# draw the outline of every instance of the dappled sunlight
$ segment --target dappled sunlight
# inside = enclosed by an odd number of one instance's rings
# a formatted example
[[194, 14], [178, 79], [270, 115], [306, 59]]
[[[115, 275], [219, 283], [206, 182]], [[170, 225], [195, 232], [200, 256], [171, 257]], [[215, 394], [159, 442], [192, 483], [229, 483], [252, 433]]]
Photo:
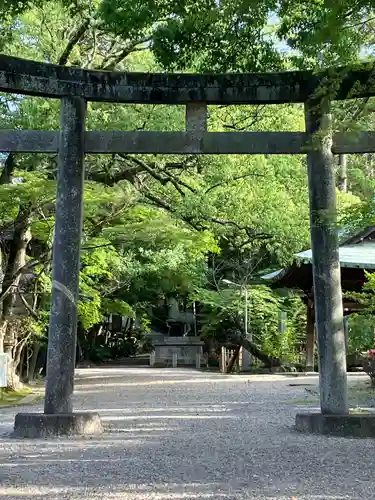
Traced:
[[113, 379], [122, 379], [124, 378], [124, 374], [118, 373], [113, 373], [115, 374], [105, 375], [106, 376], [100, 375], [93, 375], [82, 377], [81, 375], [80, 377], [76, 379], [75, 384], [76, 384], [80, 385], [82, 381], [87, 382], [91, 380], [104, 380], [108, 382], [109, 381]]
[[121, 428], [117, 427], [113, 429], [107, 429], [108, 432], [112, 434], [118, 434], [123, 433], [134, 434], [138, 433], [143, 439], [148, 438], [150, 439], [149, 444], [152, 441], [150, 440], [155, 439], [155, 437], [159, 437], [162, 432], [175, 432], [180, 430], [179, 427], [163, 426], [165, 427], [156, 427], [151, 429], [147, 428], [143, 428], [138, 426], [136, 427], [131, 427]]
[[[5, 468], [30, 467], [36, 466], [37, 467], [45, 466], [45, 462], [50, 462], [50, 458], [41, 457], [34, 461], [28, 458], [23, 461], [19, 461], [8, 463], [0, 463], [0, 469]], [[53, 464], [62, 463], [74, 463], [78, 464], [91, 463], [101, 463], [105, 464], [109, 459], [94, 459], [77, 458], [75, 459], [71, 458], [69, 459], [53, 458]], [[120, 458], [111, 458], [111, 462], [121, 462], [124, 460]]]
[[118, 376], [145, 377], [152, 378], [185, 377], [191, 378], [194, 375], [194, 379], [205, 378], [214, 378], [218, 377], [218, 373], [211, 373], [203, 372], [190, 368], [185, 369], [181, 368], [176, 369], [172, 368], [166, 368], [162, 369], [152, 368], [148, 366], [135, 368], [127, 367], [107, 367], [103, 366], [98, 368], [90, 368], [76, 369], [76, 374], [78, 378], [86, 379], [87, 378], [110, 378], [115, 375]]
[[[274, 491], [248, 491], [246, 495], [241, 494], [239, 490], [233, 490], [224, 485], [215, 483], [189, 484], [181, 483], [179, 484], [156, 484], [152, 485], [132, 484], [122, 488], [115, 488], [115, 491], [105, 492], [104, 497], [102, 492], [86, 487], [69, 488], [70, 495], [75, 498], [98, 499], [151, 500], [187, 500], [214, 499], [233, 500], [233, 498], [243, 498], [254, 499], [258, 498], [280, 500], [341, 500], [345, 499], [350, 500], [357, 500], [355, 496], [347, 495], [344, 497], [342, 495], [326, 494], [322, 495], [293, 493], [287, 494]], [[21, 488], [8, 488], [0, 487], [0, 497], [9, 498], [15, 500], [29, 498], [56, 500], [65, 497], [67, 490], [66, 488], [46, 487], [40, 487], [36, 493], [33, 487]]]
[[[232, 378], [224, 378], [222, 379], [186, 379], [164, 380], [153, 380], [128, 382], [116, 383], [111, 383], [111, 388], [114, 387], [149, 386], [162, 385], [169, 385], [192, 384], [190, 383], [198, 384], [215, 383], [219, 384], [226, 383], [232, 383], [236, 381]], [[75, 392], [78, 392], [84, 389], [90, 389], [97, 388], [101, 390], [108, 386], [105, 380], [102, 384], [80, 384], [76, 386]]]
[[[28, 454], [25, 448], [24, 441], [14, 439], [15, 443], [19, 442], [24, 450], [21, 456], [28, 459], [35, 458], [41, 459], [42, 454], [45, 460], [50, 456], [60, 455], [64, 453], [76, 452], [78, 451], [101, 448], [105, 448], [110, 449], [119, 446], [128, 446], [144, 444], [147, 437], [147, 443], [149, 443], [148, 438], [153, 439], [160, 436], [150, 435], [148, 436], [142, 433], [138, 434], [139, 428], [133, 429], [133, 435], [124, 437], [114, 436], [113, 437], [112, 432], [105, 433], [103, 437], [99, 437], [95, 438], [91, 437], [76, 439], [73, 438], [64, 440], [62, 437], [55, 441], [53, 440], [34, 440], [29, 444], [38, 443], [38, 449], [40, 453], [36, 454]], [[162, 428], [161, 431], [172, 430], [176, 430], [168, 428]]]
[[125, 408], [121, 409], [117, 408], [97, 408], [91, 410], [97, 412], [114, 413], [118, 412], [125, 413], [144, 413], [169, 412], [191, 412], [204, 411], [205, 413], [209, 413], [227, 411], [231, 411], [224, 405], [209, 405], [209, 402], [200, 407], [193, 405], [189, 407], [182, 406], [170, 407], [172, 406], [164, 407], [159, 407], [153, 408], [149, 407], [141, 408], [138, 407], [134, 408]]
[[103, 422], [110, 421], [133, 420], [139, 420], [146, 419], [144, 420], [161, 419], [185, 420], [192, 419], [196, 420], [213, 419], [234, 419], [237, 417], [231, 416], [220, 416], [198, 415], [169, 415], [147, 416], [143, 416], [136, 415], [132, 416], [102, 416], [101, 419]]
[[[0, 497], [10, 498], [14, 500], [33, 497], [41, 499], [45, 498], [52, 499], [60, 499], [62, 495], [66, 494], [66, 488], [40, 488], [36, 494], [33, 488], [28, 488], [23, 490], [11, 488], [0, 488]], [[221, 498], [229, 500], [231, 497], [226, 493], [217, 492], [213, 493], [196, 491], [194, 492], [185, 491], [180, 493], [168, 493], [164, 492], [160, 493], [154, 491], [152, 494], [152, 499], [169, 500], [188, 500]], [[118, 491], [114, 493], [106, 493], [104, 498], [111, 499], [121, 499], [132, 500], [136, 498], [138, 500], [150, 500], [150, 491], [143, 493], [137, 486], [133, 489], [122, 491]], [[92, 491], [86, 488], [73, 488], [68, 491], [77, 498], [103, 499], [103, 494]], [[90, 496], [86, 496], [88, 493]]]
[[[95, 388], [91, 394], [84, 389], [75, 396], [74, 410], [98, 412], [106, 430], [103, 435], [39, 440], [1, 439], [0, 454], [1, 498], [25, 500], [59, 499], [168, 500], [220, 500], [265, 499], [290, 500], [293, 495], [299, 500], [342, 500], [336, 495], [348, 480], [354, 464], [347, 461], [348, 454], [360, 454], [365, 465], [356, 469], [356, 479], [364, 483], [373, 467], [372, 442], [333, 441], [321, 436], [307, 436], [292, 432], [290, 423], [300, 405], [291, 404], [303, 391], [304, 377], [298, 379], [300, 387], [290, 386], [290, 378], [261, 376], [256, 381], [252, 375], [225, 377], [202, 374], [196, 378], [193, 372], [170, 371], [168, 377], [144, 370], [120, 369], [115, 378], [111, 377], [113, 368], [89, 373], [94, 379], [81, 378], [79, 383]], [[328, 495], [315, 495], [324, 491], [311, 472], [312, 464], [317, 464], [330, 474]], [[2, 422], [11, 423], [18, 409], [8, 409], [0, 413]], [[298, 491], [311, 492], [303, 497]]]
[[[240, 375], [236, 376], [225, 376], [213, 378], [177, 378], [165, 380], [157, 380], [149, 379], [141, 381], [111, 382], [110, 384], [111, 388], [122, 387], [142, 387], [153, 386], [195, 384], [193, 385], [208, 384], [223, 385], [228, 384], [237, 385], [243, 383], [259, 382], [286, 381], [290, 380], [289, 376], [281, 375], [249, 376], [248, 375]], [[96, 392], [96, 390], [103, 391], [103, 389], [108, 388], [108, 381], [99, 377], [97, 378], [102, 380], [102, 383], [77, 383], [75, 387], [75, 393], [85, 393]]]
[[225, 419], [234, 419], [238, 418], [235, 414], [230, 414], [234, 409], [224, 405], [219, 405], [195, 406], [193, 405], [190, 407], [183, 406], [179, 407], [160, 407], [152, 408], [148, 407], [144, 408], [135, 407], [137, 408], [109, 409], [105, 408], [92, 410], [99, 413], [103, 423], [109, 422], [128, 421], [136, 421], [140, 422], [155, 421], [159, 421], [160, 423], [164, 420], [199, 420], [216, 419], [220, 420]]

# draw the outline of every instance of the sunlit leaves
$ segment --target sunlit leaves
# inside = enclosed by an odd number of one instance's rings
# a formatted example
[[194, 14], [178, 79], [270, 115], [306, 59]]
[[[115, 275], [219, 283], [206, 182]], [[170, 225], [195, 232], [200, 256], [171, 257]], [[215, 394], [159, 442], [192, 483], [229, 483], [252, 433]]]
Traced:
[[343, 65], [357, 61], [360, 56], [364, 56], [367, 52], [372, 53], [373, 33], [374, 2], [370, 0], [352, 0], [330, 1], [317, 0], [306, 2], [302, 0], [281, 0], [279, 13], [281, 20], [281, 24], [278, 34], [281, 39], [286, 40], [291, 47], [297, 49], [302, 57], [297, 58], [300, 65], [306, 67], [306, 63], [315, 67], [333, 65]]

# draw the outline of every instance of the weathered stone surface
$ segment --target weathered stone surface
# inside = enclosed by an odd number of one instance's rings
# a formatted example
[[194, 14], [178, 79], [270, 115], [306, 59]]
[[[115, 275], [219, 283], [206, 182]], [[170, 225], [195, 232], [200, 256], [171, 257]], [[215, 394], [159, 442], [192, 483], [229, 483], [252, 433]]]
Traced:
[[186, 131], [190, 132], [196, 137], [200, 136], [207, 131], [208, 110], [206, 102], [194, 102], [186, 104], [185, 111], [185, 123]]
[[55, 226], [53, 246], [52, 279], [52, 303], [48, 339], [47, 374], [45, 406], [45, 414], [63, 414], [72, 412], [72, 396], [73, 392], [76, 346], [76, 336], [80, 249], [82, 226], [84, 175], [83, 159], [84, 155], [84, 139], [86, 104], [82, 98], [62, 98], [60, 145], [59, 150]]
[[344, 437], [371, 438], [375, 438], [375, 414], [345, 414], [341, 415], [337, 414], [334, 415], [317, 413], [300, 413], [296, 415], [295, 426], [296, 430], [307, 433], [326, 434]]
[[25, 152], [48, 153], [57, 153], [59, 146], [59, 133], [55, 131], [29, 130], [0, 130], [0, 151], [5, 153], [10, 152]]
[[78, 412], [80, 413], [57, 414], [21, 413], [17, 414], [15, 418], [14, 431], [13, 436], [20, 438], [43, 438], [57, 436], [67, 436], [71, 435], [80, 436], [98, 434], [103, 433], [103, 428], [98, 414], [90, 412]]
[[[218, 132], [206, 132], [189, 130], [189, 132], [165, 132], [143, 131], [128, 132], [118, 131], [105, 132], [99, 131], [90, 131], [85, 133], [85, 152], [91, 154], [96, 153], [173, 154], [301, 154], [307, 136], [302, 132], [240, 132], [236, 133]], [[7, 131], [0, 131], [0, 151], [7, 152], [43, 152], [50, 153], [57, 152], [59, 148], [58, 132], [48, 131]], [[375, 133], [374, 135], [374, 151], [375, 149]]]
[[315, 91], [321, 93], [320, 85], [329, 93], [331, 99], [342, 99], [375, 95], [372, 68], [367, 67], [357, 70], [338, 69], [328, 70], [321, 74], [310, 72], [289, 72], [271, 73], [204, 75], [180, 74], [125, 73], [102, 71], [92, 71], [71, 67], [53, 65], [0, 55], [0, 91], [52, 97], [73, 96], [80, 96], [92, 101], [104, 101], [161, 104], [180, 104], [200, 101], [209, 104], [261, 104], [303, 102]]
[[[308, 150], [307, 137], [304, 132], [201, 132], [198, 138], [192, 132], [118, 131], [88, 131], [85, 135], [85, 152], [91, 154], [95, 153], [174, 154], [301, 154]], [[52, 131], [30, 130], [0, 130], [0, 152], [35, 152], [56, 153], [59, 149], [59, 133]], [[358, 134], [338, 134], [333, 139], [332, 152], [336, 154], [363, 153], [375, 152], [375, 132], [365, 132]]]
[[375, 133], [371, 131], [366, 131], [364, 132], [357, 132], [343, 133], [335, 134], [333, 138], [332, 152], [335, 154], [345, 154], [368, 153], [374, 152], [375, 148]]
[[306, 118], [306, 131], [311, 134], [311, 146], [308, 152], [308, 178], [310, 205], [310, 222], [312, 253], [312, 262], [314, 285], [316, 327], [319, 357], [320, 399], [322, 413], [329, 414], [346, 414], [348, 410], [348, 398], [346, 368], [345, 338], [343, 323], [343, 310], [338, 240], [336, 204], [336, 190], [334, 164], [331, 149], [332, 144], [329, 102], [324, 100], [310, 102], [305, 104]]

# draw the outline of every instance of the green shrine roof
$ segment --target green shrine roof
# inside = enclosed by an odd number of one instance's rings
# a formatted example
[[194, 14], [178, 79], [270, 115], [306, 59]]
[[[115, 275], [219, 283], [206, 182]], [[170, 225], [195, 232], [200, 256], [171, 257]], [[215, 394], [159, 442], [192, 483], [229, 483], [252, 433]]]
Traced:
[[[372, 226], [342, 242], [339, 248], [339, 256], [341, 268], [345, 268], [369, 270], [375, 270], [375, 239], [373, 239], [375, 234], [375, 227]], [[303, 264], [310, 264], [312, 261], [312, 249], [297, 253], [294, 256], [296, 266]], [[263, 279], [275, 281], [284, 277], [292, 268], [286, 268], [262, 276]]]
[[[360, 244], [352, 245], [344, 245], [339, 248], [340, 267], [346, 267], [366, 269], [375, 269], [375, 242], [368, 242]], [[297, 261], [310, 263], [312, 259], [312, 250], [310, 249], [303, 252], [301, 252], [295, 255]]]

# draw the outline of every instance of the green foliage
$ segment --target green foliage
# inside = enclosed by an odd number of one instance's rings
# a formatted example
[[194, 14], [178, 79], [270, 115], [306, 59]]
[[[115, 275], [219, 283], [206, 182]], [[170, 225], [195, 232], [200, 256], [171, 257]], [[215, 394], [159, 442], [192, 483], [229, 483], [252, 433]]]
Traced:
[[121, 257], [121, 254], [106, 240], [99, 238], [88, 241], [87, 243], [92, 249], [82, 253], [81, 258], [80, 289], [80, 293], [81, 299], [78, 306], [79, 318], [85, 328], [89, 328], [101, 322], [105, 314], [114, 313], [127, 315], [132, 312], [132, 308], [126, 303], [118, 300], [114, 301], [109, 300], [106, 296], [111, 294], [112, 288], [118, 288], [119, 278], [126, 276], [127, 271], [126, 264]]
[[18, 329], [18, 334], [20, 334], [20, 329], [24, 330], [24, 334], [19, 336], [28, 337], [26, 336], [31, 335], [30, 341], [40, 340], [44, 337], [48, 323], [48, 318], [45, 314], [41, 314], [38, 319], [36, 319], [30, 316], [23, 317], [19, 322]]
[[0, 220], [2, 224], [7, 224], [15, 218], [18, 213], [20, 205], [29, 205], [33, 207], [37, 210], [46, 203], [54, 199], [55, 189], [55, 183], [47, 179], [43, 172], [38, 172], [32, 173], [19, 170], [14, 171], [14, 178], [23, 181], [10, 184], [4, 184], [0, 185]]
[[348, 354], [359, 352], [364, 352], [374, 348], [375, 342], [374, 331], [375, 333], [375, 318], [370, 314], [357, 314], [349, 316]]
[[375, 198], [371, 197], [370, 199], [366, 199], [358, 202], [352, 205], [345, 210], [342, 215], [341, 225], [346, 228], [353, 231], [358, 231], [364, 228], [374, 225], [375, 221]]
[[358, 61], [361, 53], [366, 47], [372, 44], [373, 10], [375, 6], [373, 0], [355, 1], [349, 0], [333, 1], [316, 0], [308, 2], [301, 0], [281, 0], [279, 13], [281, 20], [278, 36], [287, 41], [290, 47], [297, 50], [302, 55], [301, 62], [306, 68], [306, 64], [315, 65], [344, 65]]
[[[268, 353], [277, 356], [293, 356], [304, 328], [304, 311], [299, 300], [281, 299], [266, 287], [248, 286], [256, 271], [290, 264], [294, 253], [309, 247], [308, 191], [305, 160], [298, 156], [229, 156], [190, 157], [151, 155], [86, 156], [85, 212], [80, 280], [79, 318], [87, 338], [108, 313], [142, 318], [142, 329], [149, 327], [144, 314], [148, 306], [169, 295], [194, 298], [203, 303], [208, 316], [202, 335], [225, 339], [225, 323], [243, 310], [243, 298], [233, 290], [212, 291], [211, 272], [217, 259], [229, 275], [237, 275], [249, 288], [249, 318], [255, 341]], [[95, 69], [136, 71], [193, 70], [208, 72], [231, 71], [264, 71], [294, 67], [319, 67], [330, 64], [356, 63], [363, 46], [369, 46], [372, 2], [334, 2], [290, 0], [229, 0], [137, 1], [123, 0], [6, 2], [0, 8], [9, 12], [0, 23], [4, 33], [5, 53], [37, 60]], [[3, 228], [11, 227], [21, 207], [30, 206], [32, 241], [28, 259], [40, 259], [40, 265], [34, 269], [38, 283], [35, 302], [41, 323], [40, 332], [45, 332], [50, 302], [50, 256], [53, 230], [56, 157], [23, 154], [15, 156], [16, 168], [13, 177], [23, 178], [23, 183], [0, 185], [0, 221]], [[87, 125], [89, 130], [184, 130], [183, 106], [150, 106], [89, 103]], [[209, 107], [209, 130], [223, 131], [260, 130], [304, 131], [304, 115], [302, 105]], [[0, 114], [4, 128], [57, 130], [59, 125], [59, 100], [4, 95], [0, 103]], [[371, 161], [352, 157], [349, 164], [348, 177], [351, 194], [338, 195], [340, 223], [355, 227], [373, 219]], [[132, 346], [134, 341], [120, 336], [109, 346], [100, 338], [95, 355], [102, 360]], [[336, 128], [351, 122], [352, 107], [340, 104], [334, 107]], [[288, 330], [279, 334], [279, 313], [282, 309], [288, 312]], [[371, 107], [357, 119], [359, 130], [371, 123]], [[366, 29], [358, 30], [355, 24], [364, 20]], [[285, 43], [292, 47], [292, 52], [284, 52]]]
[[375, 303], [375, 273], [366, 273], [366, 281], [361, 292], [353, 292], [345, 294], [348, 298], [354, 300], [362, 306], [362, 312], [349, 316], [349, 353], [366, 351], [374, 347], [375, 343], [375, 321], [374, 317]]
[[126, 331], [109, 331], [105, 329], [102, 329], [100, 334], [95, 338], [95, 343], [86, 350], [93, 361], [105, 362], [111, 359], [117, 359], [132, 356], [146, 352], [150, 352], [150, 347], [146, 338], [145, 337], [145, 329], [133, 328]]
[[[227, 71], [264, 71], [284, 68], [293, 65], [315, 67], [325, 65], [342, 65], [355, 62], [364, 54], [372, 51], [372, 39], [374, 4], [373, 0], [351, 0], [333, 1], [315, 0], [308, 2], [301, 0], [223, 0], [219, 3], [212, 0], [164, 0], [158, 1], [110, 0], [73, 2], [64, 0], [60, 2], [3, 0], [0, 6], [0, 11], [8, 14], [4, 22], [7, 27], [19, 16], [26, 22], [22, 29], [34, 41], [36, 32], [28, 33], [28, 27], [40, 20], [50, 33], [45, 33], [43, 47], [45, 56], [50, 57], [52, 52], [58, 61], [63, 39], [71, 32], [65, 28], [78, 19], [98, 26], [100, 32], [97, 41], [100, 47], [103, 39], [117, 38], [126, 57], [140, 47], [150, 47], [159, 63], [168, 69], [185, 68], [214, 72]], [[85, 51], [93, 48], [87, 36], [83, 44], [76, 44], [72, 50], [72, 59], [80, 64], [87, 62]], [[20, 43], [16, 27], [12, 26], [12, 41]], [[91, 62], [100, 57], [98, 51], [90, 54]], [[37, 52], [35, 43], [28, 46], [28, 52]], [[107, 60], [107, 64], [115, 65], [116, 56]], [[10, 40], [5, 37], [3, 44]], [[53, 42], [52, 48], [46, 45]], [[48, 15], [40, 16], [41, 12]]]
[[165, 67], [170, 69], [183, 66], [212, 72], [219, 71], [244, 71], [275, 67], [281, 59], [267, 33], [261, 30], [268, 24], [268, 15], [277, 7], [274, 0], [253, 1], [245, 0], [225, 0], [219, 3], [209, 0], [189, 0], [177, 1], [173, 0], [138, 2], [127, 0], [103, 0], [99, 12], [106, 28], [114, 34], [133, 38], [140, 35], [149, 36], [156, 59]]
[[[253, 342], [264, 352], [269, 355], [290, 361], [296, 361], [300, 347], [299, 343], [305, 331], [304, 325], [303, 304], [298, 298], [284, 299], [277, 295], [270, 289], [264, 286], [253, 286], [248, 289], [248, 330], [252, 333]], [[239, 314], [244, 322], [244, 294], [235, 289], [220, 289], [218, 290], [198, 290], [191, 298], [203, 304], [206, 315], [202, 329], [202, 337], [222, 344], [228, 342], [228, 326], [234, 323]], [[285, 332], [280, 332], [279, 321], [281, 310], [288, 314], [288, 327]]]

